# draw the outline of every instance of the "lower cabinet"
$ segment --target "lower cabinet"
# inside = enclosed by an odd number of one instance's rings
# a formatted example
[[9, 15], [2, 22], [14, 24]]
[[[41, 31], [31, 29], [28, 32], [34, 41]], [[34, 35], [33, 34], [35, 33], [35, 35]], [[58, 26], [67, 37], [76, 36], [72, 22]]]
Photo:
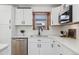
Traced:
[[30, 45], [29, 43], [28, 50], [28, 54], [31, 55], [45, 55], [50, 53], [49, 50], [50, 52], [49, 43], [31, 43]]
[[56, 47], [57, 45], [57, 51], [58, 55], [75, 55], [76, 53], [72, 51], [72, 50], [58, 42], [57, 41]]
[[33, 43], [29, 42], [28, 45], [28, 54], [31, 55], [36, 55], [40, 54], [38, 45], [40, 44], [36, 43]]
[[[47, 39], [51, 41], [49, 42], [41, 42], [43, 41], [39, 42], [33, 42], [31, 41], [30, 43], [28, 39], [28, 54], [31, 55], [74, 55], [75, 53], [71, 50], [65, 46], [63, 45], [59, 42], [54, 40], [49, 39]], [[46, 39], [46, 41], [47, 41], [47, 40]]]
[[50, 48], [50, 43], [41, 43], [40, 47], [41, 45], [40, 50], [40, 54], [43, 55], [49, 55], [51, 51]]

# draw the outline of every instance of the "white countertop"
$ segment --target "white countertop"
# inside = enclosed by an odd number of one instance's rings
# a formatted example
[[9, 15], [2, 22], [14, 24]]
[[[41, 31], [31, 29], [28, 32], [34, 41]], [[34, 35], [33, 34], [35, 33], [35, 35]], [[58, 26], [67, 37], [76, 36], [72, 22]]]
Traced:
[[8, 44], [4, 44], [0, 43], [0, 51], [1, 51], [8, 47]]
[[64, 37], [52, 36], [49, 37], [52, 38], [56, 38], [56, 40], [60, 42], [60, 43], [64, 45], [73, 51], [77, 54], [79, 54], [79, 39], [75, 39]]

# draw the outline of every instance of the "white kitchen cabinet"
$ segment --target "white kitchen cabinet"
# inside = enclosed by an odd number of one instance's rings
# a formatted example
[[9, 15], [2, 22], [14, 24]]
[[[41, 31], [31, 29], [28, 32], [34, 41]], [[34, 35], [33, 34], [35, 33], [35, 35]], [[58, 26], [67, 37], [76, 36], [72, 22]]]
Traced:
[[75, 55], [75, 53], [73, 51], [62, 44], [58, 42], [57, 41], [56, 48], [57, 46], [57, 51], [58, 55]]
[[32, 25], [32, 9], [24, 9], [24, 16], [25, 24], [28, 25]]
[[55, 55], [75, 55], [76, 53], [64, 45], [58, 41], [50, 39], [50, 43], [51, 45], [50, 50], [51, 48], [50, 52], [51, 50], [50, 54]]
[[51, 52], [48, 51], [50, 51], [50, 47], [49, 44], [50, 46], [49, 41], [48, 39], [44, 39], [44, 40], [41, 38], [36, 39], [34, 38], [30, 38], [32, 39], [28, 39], [28, 54], [37, 55], [47, 55]]
[[[51, 51], [51, 46], [50, 43], [41, 43], [40, 53], [41, 55], [50, 55], [52, 51]], [[53, 50], [53, 49], [52, 49]], [[53, 52], [54, 52], [54, 51]]]
[[79, 22], [79, 4], [74, 4], [73, 7], [73, 22]]
[[49, 43], [30, 43], [28, 47], [28, 54], [33, 55], [49, 55], [50, 53], [50, 48]]
[[52, 16], [51, 21], [51, 25], [61, 25], [59, 24], [59, 20], [60, 8], [58, 7], [54, 8], [52, 8], [52, 15], [51, 13]]
[[41, 44], [37, 43], [28, 42], [28, 54], [31, 55], [39, 55], [40, 54], [40, 50], [38, 49], [40, 48], [39, 45]]
[[69, 10], [69, 4], [64, 4], [58, 7], [60, 7], [60, 14], [62, 14], [67, 11]]
[[15, 24], [17, 25], [21, 25], [23, 20], [24, 20], [23, 17], [23, 9], [16, 9], [16, 15], [15, 22], [16, 20]]
[[16, 9], [16, 10], [15, 23], [17, 25], [32, 25], [32, 9]]
[[57, 44], [57, 41], [51, 39], [50, 42], [50, 54], [53, 55], [58, 55], [57, 45], [56, 47]]
[[[75, 53], [70, 49], [66, 47], [67, 47], [60, 43], [61, 43], [53, 39], [46, 39], [46, 41], [42, 39], [39, 40], [38, 39], [33, 39], [33, 38], [32, 39], [28, 39], [28, 53], [29, 55], [75, 55]], [[49, 40], [51, 41], [49, 42]], [[36, 41], [34, 42], [34, 41]], [[48, 41], [48, 42], [47, 42]]]
[[0, 5], [0, 24], [9, 24], [10, 21], [11, 23], [11, 11], [12, 7], [8, 5]]

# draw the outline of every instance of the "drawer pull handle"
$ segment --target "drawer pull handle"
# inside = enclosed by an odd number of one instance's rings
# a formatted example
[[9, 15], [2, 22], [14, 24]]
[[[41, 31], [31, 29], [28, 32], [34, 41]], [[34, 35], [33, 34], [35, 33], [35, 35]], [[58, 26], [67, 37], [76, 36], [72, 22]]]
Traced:
[[51, 44], [52, 49], [53, 48], [53, 44]]
[[41, 48], [41, 44], [37, 44], [37, 47], [40, 48]]
[[11, 29], [11, 26], [9, 26], [9, 29]]
[[63, 55], [61, 52], [60, 55]]
[[55, 42], [54, 40], [53, 42]]
[[61, 47], [59, 44], [56, 46]]
[[40, 41], [42, 40], [38, 40], [36, 41]]

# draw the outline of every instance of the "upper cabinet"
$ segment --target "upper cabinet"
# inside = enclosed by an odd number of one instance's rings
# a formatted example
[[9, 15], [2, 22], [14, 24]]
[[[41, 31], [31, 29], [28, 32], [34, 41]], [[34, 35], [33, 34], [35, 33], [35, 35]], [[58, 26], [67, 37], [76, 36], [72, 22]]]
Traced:
[[73, 4], [73, 22], [79, 22], [79, 4]]
[[12, 7], [8, 5], [0, 5], [0, 24], [3, 24], [8, 25], [11, 21], [11, 13]]
[[59, 22], [59, 17], [60, 11], [60, 7], [54, 7], [56, 8], [52, 8], [52, 11], [51, 16], [52, 14], [51, 19], [51, 25], [60, 25]]
[[16, 9], [16, 14], [15, 18], [16, 16], [15, 21], [16, 26], [17, 25], [21, 25], [24, 19], [23, 18], [23, 9]]
[[20, 7], [16, 9], [16, 10], [15, 23], [17, 25], [32, 25], [32, 9], [31, 8], [23, 7], [22, 8]]
[[62, 14], [67, 11], [69, 10], [69, 5], [68, 4], [64, 4], [60, 6], [60, 14]]
[[32, 9], [24, 9], [24, 18], [27, 26], [28, 25], [32, 25]]

